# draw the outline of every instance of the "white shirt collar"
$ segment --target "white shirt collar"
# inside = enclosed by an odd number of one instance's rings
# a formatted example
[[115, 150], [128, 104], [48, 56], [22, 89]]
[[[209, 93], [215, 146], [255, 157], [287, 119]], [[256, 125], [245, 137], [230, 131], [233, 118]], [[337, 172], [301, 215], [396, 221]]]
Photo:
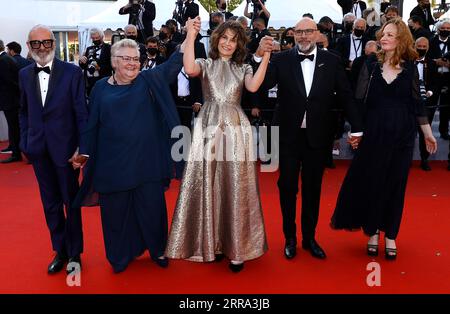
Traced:
[[51, 71], [53, 64], [53, 60], [52, 60], [44, 66], [39, 65], [41, 64], [36, 63], [36, 66], [40, 68], [42, 68], [48, 66], [50, 69]]
[[445, 38], [445, 40], [442, 40], [440, 36], [439, 35], [439, 40], [440, 40], [442, 44], [442, 42], [446, 43], [449, 37]]

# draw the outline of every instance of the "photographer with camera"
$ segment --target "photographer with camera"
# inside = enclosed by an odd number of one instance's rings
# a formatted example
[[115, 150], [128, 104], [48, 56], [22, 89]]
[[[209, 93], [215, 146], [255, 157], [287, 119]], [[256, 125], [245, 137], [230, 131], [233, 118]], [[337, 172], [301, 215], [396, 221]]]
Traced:
[[156, 16], [156, 11], [155, 4], [148, 0], [129, 0], [128, 4], [120, 9], [119, 14], [121, 15], [130, 14], [128, 24], [132, 24], [136, 26], [138, 30], [138, 42], [144, 43], [147, 38], [153, 35], [153, 22]]
[[173, 19], [179, 22], [181, 27], [185, 26], [186, 22], [189, 18], [193, 19], [199, 15], [199, 8], [198, 4], [194, 3], [194, 0], [177, 0], [175, 4], [176, 4], [176, 8], [173, 12]]
[[[244, 16], [245, 16], [250, 19], [251, 19], [251, 24], [253, 28], [253, 21], [257, 18], [262, 18], [264, 21], [267, 28], [270, 16], [270, 12], [267, 9], [264, 4], [265, 0], [247, 0], [246, 6], [244, 12]], [[253, 12], [249, 13], [248, 9], [250, 2], [252, 3], [253, 7]]]
[[250, 36], [250, 41], [247, 47], [249, 51], [251, 54], [255, 53], [258, 47], [261, 40], [264, 36], [271, 36], [270, 32], [268, 31], [266, 27], [265, 20], [262, 18], [257, 18], [253, 20], [253, 29]]
[[87, 95], [89, 96], [91, 90], [97, 81], [104, 77], [110, 76], [112, 72], [112, 67], [110, 59], [110, 54], [111, 46], [104, 42], [104, 34], [102, 30], [95, 28], [90, 29], [90, 35], [93, 45], [87, 47], [85, 54], [80, 58], [79, 63], [80, 68], [84, 70], [84, 74], [86, 83], [86, 87]]

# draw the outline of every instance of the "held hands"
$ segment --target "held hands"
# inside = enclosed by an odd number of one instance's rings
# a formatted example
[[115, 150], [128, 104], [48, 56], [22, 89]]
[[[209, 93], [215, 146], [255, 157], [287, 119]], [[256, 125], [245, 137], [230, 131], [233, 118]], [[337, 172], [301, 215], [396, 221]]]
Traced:
[[199, 111], [201, 108], [202, 104], [201, 104], [197, 102], [193, 104], [192, 107], [192, 108], [195, 113], [199, 112]]
[[187, 36], [195, 39], [200, 31], [201, 25], [201, 21], [200, 16], [195, 17], [197, 18], [191, 19], [189, 18], [187, 22], [186, 23], [185, 27], [187, 31]]
[[88, 159], [88, 157], [81, 155], [78, 154], [78, 152], [75, 152], [73, 156], [67, 161], [70, 163], [72, 163], [73, 170], [74, 169], [82, 168]]
[[436, 153], [437, 149], [437, 142], [433, 135], [431, 134], [426, 134], [428, 135], [424, 136], [426, 146], [426, 150], [431, 154], [432, 154]]
[[356, 150], [358, 148], [360, 141], [361, 143], [362, 136], [353, 136], [349, 135], [347, 141], [352, 147], [352, 149]]
[[274, 47], [274, 45], [273, 38], [270, 36], [264, 36], [261, 40], [258, 48], [255, 54], [258, 57], [270, 56], [271, 53]]

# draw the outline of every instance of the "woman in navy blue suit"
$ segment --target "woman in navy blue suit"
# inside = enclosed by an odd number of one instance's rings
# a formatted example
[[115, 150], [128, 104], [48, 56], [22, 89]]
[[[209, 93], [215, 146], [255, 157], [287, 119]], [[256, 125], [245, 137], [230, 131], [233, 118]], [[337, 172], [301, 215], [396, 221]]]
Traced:
[[113, 45], [111, 55], [114, 74], [97, 82], [92, 91], [89, 104], [90, 112], [87, 128], [82, 132], [79, 155], [74, 160], [74, 168], [83, 165], [87, 160], [85, 176], [77, 201], [92, 205], [97, 202], [85, 197], [98, 195], [98, 203], [100, 204], [106, 255], [115, 272], [122, 272], [132, 260], [148, 249], [152, 259], [161, 267], [168, 267], [168, 260], [163, 256], [166, 245], [168, 224], [164, 191], [173, 173], [173, 165], [170, 153], [170, 130], [180, 124], [177, 112], [170, 93], [169, 84], [175, 80], [182, 67], [182, 54], [177, 52], [165, 63], [151, 70], [139, 72], [139, 50], [135, 41], [125, 39]]

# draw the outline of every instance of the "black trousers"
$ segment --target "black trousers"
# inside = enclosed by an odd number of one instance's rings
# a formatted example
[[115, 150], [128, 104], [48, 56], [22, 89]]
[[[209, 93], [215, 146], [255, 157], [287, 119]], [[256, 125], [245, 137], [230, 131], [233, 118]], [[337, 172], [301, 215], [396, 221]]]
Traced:
[[448, 88], [446, 93], [440, 93], [442, 87], [446, 86], [449, 88], [450, 77], [450, 73], [445, 73], [443, 74], [438, 74], [438, 81], [440, 84], [439, 88], [440, 98], [439, 109], [440, 113], [440, 117], [439, 130], [440, 134], [449, 134], [450, 109], [450, 92]]
[[32, 161], [32, 163], [38, 183], [46, 221], [50, 233], [53, 250], [60, 254], [67, 255], [73, 257], [83, 252], [83, 239], [81, 209], [72, 207], [72, 203], [78, 191], [79, 187], [78, 179], [79, 175], [79, 170], [74, 170], [68, 162], [66, 167], [59, 167], [55, 165], [50, 155], [47, 151], [44, 155]]
[[185, 126], [191, 129], [191, 125], [193, 110], [192, 105], [193, 107], [193, 102], [190, 98], [189, 96], [185, 97], [180, 97], [176, 96], [174, 98], [179, 116], [180, 117], [181, 125]]
[[325, 161], [329, 152], [328, 147], [317, 149], [310, 146], [307, 140], [307, 129], [299, 129], [297, 143], [288, 145], [281, 140], [280, 145], [280, 176], [278, 181], [278, 185], [280, 194], [280, 202], [283, 219], [283, 231], [286, 239], [296, 238], [296, 207], [299, 179], [300, 173], [302, 182], [301, 189], [302, 198], [301, 221], [301, 225], [303, 240], [310, 240], [314, 238], [319, 215], [321, 187]]
[[5, 117], [8, 125], [8, 129], [9, 147], [11, 148], [13, 157], [18, 156], [20, 156], [20, 151], [19, 144], [20, 138], [19, 115], [19, 109], [17, 108], [16, 108], [8, 110], [4, 110]]

